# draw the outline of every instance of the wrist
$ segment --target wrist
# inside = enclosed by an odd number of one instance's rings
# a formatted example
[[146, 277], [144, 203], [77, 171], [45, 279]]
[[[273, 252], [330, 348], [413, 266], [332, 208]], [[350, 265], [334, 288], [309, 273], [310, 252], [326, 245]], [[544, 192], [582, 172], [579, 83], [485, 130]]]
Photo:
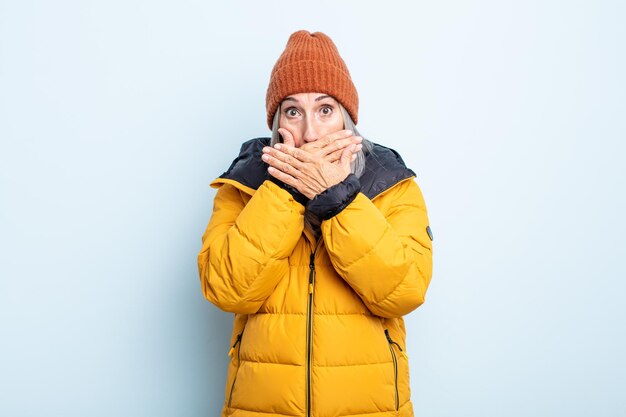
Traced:
[[361, 190], [361, 185], [358, 177], [351, 172], [344, 180], [330, 187], [318, 194], [307, 203], [307, 209], [315, 214], [323, 220], [327, 220], [338, 214], [353, 201]]
[[293, 199], [305, 207], [310, 199], [295, 188], [285, 183], [279, 179], [273, 176], [268, 173], [266, 178], [269, 180], [288, 192], [289, 192]]

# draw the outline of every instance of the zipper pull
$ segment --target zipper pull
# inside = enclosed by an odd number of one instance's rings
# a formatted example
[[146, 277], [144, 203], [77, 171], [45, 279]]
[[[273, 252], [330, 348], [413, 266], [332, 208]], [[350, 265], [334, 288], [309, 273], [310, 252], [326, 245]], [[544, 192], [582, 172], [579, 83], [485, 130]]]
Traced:
[[310, 269], [309, 280], [309, 294], [312, 294], [314, 290], [313, 276], [315, 268], [314, 262], [315, 252], [314, 252], [310, 254], [310, 261], [309, 265]]
[[404, 351], [403, 350], [400, 345], [396, 342], [392, 340], [389, 334], [388, 329], [385, 329], [385, 334], [387, 339], [390, 344], [394, 344], [398, 347], [400, 351]]
[[235, 342], [231, 348], [228, 353], [228, 356], [231, 357], [235, 349], [236, 345], [240, 342], [242, 334], [243, 333], [239, 333]]

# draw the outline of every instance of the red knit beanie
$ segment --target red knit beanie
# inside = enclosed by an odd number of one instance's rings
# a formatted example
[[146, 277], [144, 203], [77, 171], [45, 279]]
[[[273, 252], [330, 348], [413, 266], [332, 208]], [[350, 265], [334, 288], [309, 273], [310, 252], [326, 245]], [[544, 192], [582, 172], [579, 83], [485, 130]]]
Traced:
[[271, 131], [274, 115], [281, 101], [291, 94], [313, 92], [325, 93], [333, 97], [343, 105], [356, 125], [358, 121], [358, 95], [346, 65], [332, 40], [325, 34], [321, 32], [311, 33], [305, 30], [299, 30], [290, 36], [285, 49], [272, 70], [266, 96], [267, 123]]

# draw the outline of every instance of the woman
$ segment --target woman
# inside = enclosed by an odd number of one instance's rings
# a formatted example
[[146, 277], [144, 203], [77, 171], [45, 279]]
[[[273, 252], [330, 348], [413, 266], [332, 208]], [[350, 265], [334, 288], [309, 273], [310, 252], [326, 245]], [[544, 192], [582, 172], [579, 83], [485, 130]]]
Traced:
[[204, 297], [224, 311], [235, 313], [222, 417], [299, 416], [327, 417], [350, 416], [413, 416], [403, 317], [423, 304], [432, 273], [432, 238], [425, 203], [413, 171], [407, 168], [396, 151], [357, 136], [358, 96], [346, 66], [332, 40], [323, 33], [300, 30], [291, 35], [273, 70], [266, 96], [267, 121], [273, 137], [247, 140], [226, 172], [210, 184], [217, 189], [212, 217], [203, 236], [197, 263]]

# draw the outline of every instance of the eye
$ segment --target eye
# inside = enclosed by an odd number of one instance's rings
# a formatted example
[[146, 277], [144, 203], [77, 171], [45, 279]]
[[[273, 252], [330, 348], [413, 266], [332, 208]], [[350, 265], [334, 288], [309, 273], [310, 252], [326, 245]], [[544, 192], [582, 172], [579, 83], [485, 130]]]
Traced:
[[290, 117], [295, 117], [298, 113], [297, 109], [294, 107], [290, 107], [285, 110], [285, 114]]
[[323, 115], [330, 115], [332, 112], [333, 111], [333, 107], [331, 106], [324, 106], [321, 110]]

